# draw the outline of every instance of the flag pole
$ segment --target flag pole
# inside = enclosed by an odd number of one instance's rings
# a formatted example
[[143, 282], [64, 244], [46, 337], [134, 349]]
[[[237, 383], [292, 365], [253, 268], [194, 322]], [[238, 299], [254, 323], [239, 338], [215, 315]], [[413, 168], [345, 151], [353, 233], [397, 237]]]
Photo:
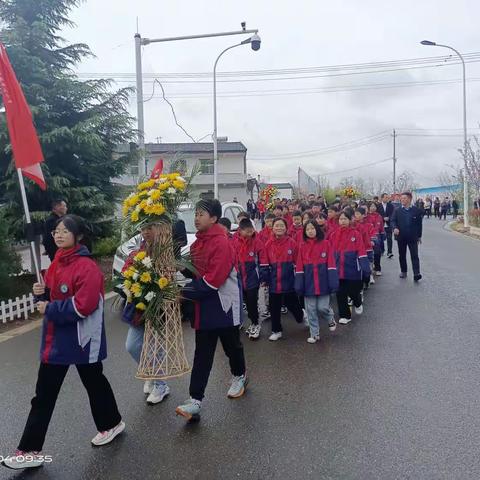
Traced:
[[35, 243], [33, 233], [33, 227], [31, 223], [31, 219], [26, 194], [23, 176], [21, 168], [17, 168], [22, 199], [25, 215], [27, 227], [27, 238], [30, 242], [31, 254], [33, 259], [35, 270], [36, 277], [38, 282], [44, 284], [40, 271], [39, 262], [36, 254]]

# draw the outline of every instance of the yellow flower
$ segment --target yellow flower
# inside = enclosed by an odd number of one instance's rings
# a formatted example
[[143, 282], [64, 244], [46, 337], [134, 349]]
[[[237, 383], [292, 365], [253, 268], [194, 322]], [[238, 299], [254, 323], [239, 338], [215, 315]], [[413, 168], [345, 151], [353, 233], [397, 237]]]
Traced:
[[145, 283], [150, 283], [152, 281], [151, 274], [148, 272], [144, 272], [140, 277], [140, 282]]
[[131, 197], [127, 198], [126, 203], [128, 203], [129, 206], [135, 206], [139, 201], [139, 197], [138, 195], [134, 195]]
[[129, 210], [129, 206], [124, 204], [122, 208], [122, 213], [125, 218], [128, 214]]
[[163, 215], [165, 212], [165, 207], [161, 204], [157, 204], [153, 205], [153, 213], [156, 215]]
[[148, 181], [141, 183], [137, 186], [137, 190], [140, 191], [152, 188], [155, 184], [155, 180], [153, 179], [148, 180]]
[[132, 282], [128, 279], [124, 281], [123, 285], [126, 289], [130, 289], [132, 285]]
[[137, 304], [136, 305], [136, 309], [144, 311], [146, 309], [146, 305], [142, 302], [141, 302]]
[[170, 188], [171, 184], [167, 181], [167, 182], [162, 183], [158, 185], [158, 189], [161, 191], [168, 190], [166, 189]]
[[181, 190], [185, 189], [185, 183], [179, 180], [174, 180], [172, 184], [175, 189]]
[[178, 173], [170, 173], [172, 174], [168, 174], [167, 178], [170, 180], [174, 180], [179, 176], [181, 175]]
[[160, 288], [160, 289], [164, 289], [169, 283], [168, 279], [164, 277], [161, 277], [157, 282]]
[[135, 256], [134, 258], [136, 261], [140, 261], [144, 259], [146, 256], [146, 252], [144, 251], [139, 251]]
[[131, 215], [131, 219], [133, 222], [137, 222], [139, 220], [139, 216], [138, 212], [134, 211]]
[[123, 277], [127, 279], [131, 278], [133, 274], [133, 273], [130, 269], [126, 269], [128, 270], [125, 270], [122, 274]]
[[156, 201], [160, 199], [161, 197], [161, 192], [158, 190], [152, 190], [150, 194], [150, 198], [154, 201]]

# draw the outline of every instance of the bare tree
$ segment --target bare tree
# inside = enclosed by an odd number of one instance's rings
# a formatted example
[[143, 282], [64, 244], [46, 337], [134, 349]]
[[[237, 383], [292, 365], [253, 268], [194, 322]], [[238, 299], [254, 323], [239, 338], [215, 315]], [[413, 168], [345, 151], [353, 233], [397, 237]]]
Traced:
[[405, 169], [396, 179], [396, 186], [397, 192], [401, 192], [410, 191], [414, 190], [418, 185], [415, 180], [413, 173]]
[[[467, 162], [466, 160], [467, 177], [469, 184], [473, 187], [475, 196], [477, 197], [480, 196], [480, 141], [478, 137], [474, 136], [472, 141], [469, 142], [467, 148]], [[460, 151], [462, 154], [463, 156], [463, 151]]]

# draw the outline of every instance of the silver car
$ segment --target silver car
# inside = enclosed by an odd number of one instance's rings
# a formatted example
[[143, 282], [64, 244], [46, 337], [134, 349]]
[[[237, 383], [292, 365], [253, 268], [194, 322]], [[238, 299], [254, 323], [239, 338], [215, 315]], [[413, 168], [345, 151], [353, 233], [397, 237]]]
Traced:
[[[121, 271], [126, 260], [131, 252], [140, 248], [141, 239], [141, 234], [138, 234], [119, 246], [114, 257], [113, 268], [113, 276], [117, 278], [121, 276]], [[184, 221], [187, 234], [187, 245], [182, 248], [182, 254], [186, 254], [190, 251], [190, 247], [195, 240], [195, 235], [196, 231], [194, 223], [195, 210], [193, 204], [184, 204], [180, 206], [178, 213], [178, 219]], [[222, 216], [228, 218], [232, 223], [231, 231], [235, 231], [238, 229], [237, 218], [238, 214], [245, 210], [240, 204], [231, 202], [222, 203]], [[180, 283], [184, 283], [186, 280], [179, 272], [178, 274]]]

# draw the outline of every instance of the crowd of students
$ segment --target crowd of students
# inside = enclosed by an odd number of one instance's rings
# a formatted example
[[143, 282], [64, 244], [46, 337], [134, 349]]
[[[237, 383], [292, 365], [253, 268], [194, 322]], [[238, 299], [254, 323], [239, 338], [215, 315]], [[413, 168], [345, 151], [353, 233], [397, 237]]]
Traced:
[[[196, 239], [190, 249], [195, 273], [185, 271], [192, 279], [182, 290], [183, 299], [194, 302], [195, 349], [188, 400], [176, 408], [176, 413], [190, 420], [198, 419], [213, 363], [216, 347], [219, 339], [229, 361], [232, 378], [226, 397], [236, 399], [244, 395], [248, 382], [245, 357], [240, 332], [243, 321], [242, 303], [251, 322], [244, 331], [252, 341], [259, 339], [262, 325], [269, 317], [271, 329], [268, 339], [273, 342], [283, 338], [282, 314], [289, 310], [296, 322], [309, 326], [308, 344], [319, 341], [320, 321], [325, 321], [331, 332], [338, 328], [331, 302], [335, 295], [340, 325], [346, 325], [352, 321], [352, 314], [363, 314], [364, 293], [381, 273], [385, 225], [391, 219], [395, 235], [411, 250], [421, 237], [421, 216], [415, 206], [410, 209], [408, 193], [402, 209], [396, 209], [390, 219], [376, 210], [391, 211], [376, 201], [356, 203], [338, 200], [328, 207], [319, 199], [306, 202], [276, 200], [272, 211], [265, 212], [263, 228], [259, 231], [247, 212], [240, 214], [238, 231], [230, 233], [230, 220], [221, 217], [222, 209], [219, 200], [202, 200], [197, 203], [195, 215]], [[85, 227], [81, 219], [68, 214], [57, 221], [53, 235], [58, 250], [43, 284], [34, 284], [38, 309], [44, 316], [39, 374], [31, 409], [17, 452], [3, 460], [4, 465], [16, 469], [42, 466], [47, 461], [41, 452], [56, 400], [69, 366], [75, 365], [89, 396], [91, 410], [98, 432], [90, 442], [96, 446], [107, 445], [123, 431], [125, 426], [110, 385], [103, 373], [102, 361], [106, 358], [106, 340], [103, 313], [104, 296], [101, 272], [82, 243]], [[131, 323], [125, 347], [138, 363], [143, 340], [140, 313], [128, 314], [128, 305], [123, 316]], [[143, 387], [148, 403], [160, 403], [169, 393], [169, 387], [164, 381], [145, 382]], [[144, 239], [141, 248], [148, 251], [155, 224], [142, 227]], [[414, 279], [418, 281], [419, 267], [414, 264]], [[407, 271], [400, 258], [403, 279]]]

